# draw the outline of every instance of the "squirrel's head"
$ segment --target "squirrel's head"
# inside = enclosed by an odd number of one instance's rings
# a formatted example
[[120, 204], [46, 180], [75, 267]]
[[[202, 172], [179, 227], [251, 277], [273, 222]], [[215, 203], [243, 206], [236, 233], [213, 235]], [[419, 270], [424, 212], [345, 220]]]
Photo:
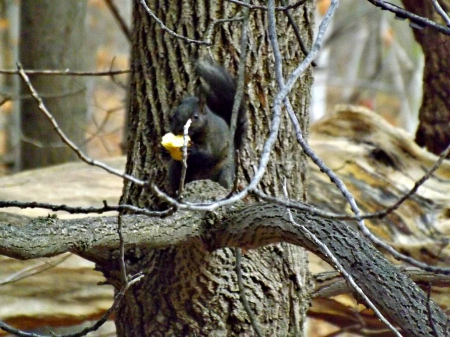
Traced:
[[207, 119], [208, 109], [204, 101], [196, 97], [185, 97], [181, 102], [173, 111], [171, 117], [169, 118], [170, 122], [170, 130], [173, 134], [178, 135], [182, 135], [183, 133], [184, 127], [188, 120], [191, 119], [191, 125], [188, 134], [192, 137], [197, 133], [202, 131], [202, 128], [207, 124]]

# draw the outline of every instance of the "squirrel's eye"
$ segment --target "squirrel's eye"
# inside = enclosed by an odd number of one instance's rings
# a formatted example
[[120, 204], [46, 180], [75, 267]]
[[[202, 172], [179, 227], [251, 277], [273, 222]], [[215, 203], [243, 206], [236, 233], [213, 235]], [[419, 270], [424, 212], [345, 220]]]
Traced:
[[197, 113], [193, 115], [194, 120], [195, 119], [198, 119], [199, 117], [199, 115]]

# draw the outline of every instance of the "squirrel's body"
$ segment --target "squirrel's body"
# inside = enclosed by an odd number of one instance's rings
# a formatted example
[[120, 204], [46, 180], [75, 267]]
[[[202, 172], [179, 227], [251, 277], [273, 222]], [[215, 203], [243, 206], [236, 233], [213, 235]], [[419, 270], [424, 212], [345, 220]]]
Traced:
[[[246, 121], [245, 113], [242, 108], [238, 112], [238, 121], [234, 139], [230, 140], [230, 126], [236, 88], [234, 81], [225, 69], [207, 62], [197, 62], [196, 71], [202, 81], [202, 97], [188, 97], [183, 99], [181, 104], [172, 112], [170, 130], [174, 135], [182, 135], [185, 123], [191, 118], [191, 124], [188, 132], [191, 142], [188, 148], [187, 169], [185, 180], [186, 183], [194, 180], [209, 179], [217, 182], [226, 188], [230, 188], [233, 184], [235, 172], [235, 150], [240, 148], [245, 137]], [[173, 194], [178, 190], [182, 166], [182, 162], [171, 159], [169, 169], [170, 189]], [[203, 95], [206, 99], [206, 105], [203, 101]]]

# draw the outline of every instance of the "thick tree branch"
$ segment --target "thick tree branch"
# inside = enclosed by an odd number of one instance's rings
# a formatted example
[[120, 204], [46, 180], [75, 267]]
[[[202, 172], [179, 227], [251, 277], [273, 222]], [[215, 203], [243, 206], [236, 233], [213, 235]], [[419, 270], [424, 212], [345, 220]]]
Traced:
[[[236, 247], [251, 249], [278, 242], [287, 242], [304, 247], [320, 256], [327, 262], [331, 262], [324, 252], [302, 230], [291, 223], [285, 207], [266, 203], [260, 203], [242, 206], [216, 213], [178, 212], [164, 219], [133, 215], [123, 217], [123, 237], [127, 247], [163, 248], [171, 246], [191, 244], [196, 242], [201, 245], [206, 255], [210, 251], [224, 247]], [[295, 222], [303, 225], [325, 244], [353, 278], [357, 281], [364, 292], [387, 317], [401, 327], [408, 336], [434, 336], [428, 320], [428, 303], [426, 294], [406, 276], [393, 266], [358, 232], [341, 222], [323, 218], [305, 211], [291, 210]], [[117, 233], [117, 217], [62, 220], [51, 218], [37, 218], [23, 226], [11, 224], [0, 223], [0, 254], [23, 259], [51, 256], [68, 251], [75, 253], [99, 263], [109, 261], [111, 257], [109, 251], [119, 249], [119, 240]], [[436, 304], [430, 303], [435, 328], [444, 336], [446, 327], [446, 315]], [[198, 195], [208, 192], [207, 187], [215, 193], [219, 188], [217, 184], [211, 185], [200, 181], [187, 185], [197, 186]]]
[[[33, 219], [24, 226], [0, 223], [0, 235], [2, 239], [0, 246], [0, 254], [19, 259], [29, 259], [54, 256], [66, 252], [71, 252], [96, 262], [102, 262], [106, 257], [103, 252], [119, 248], [119, 238], [117, 234], [117, 216], [112, 217], [90, 218], [63, 220], [51, 217]], [[136, 246], [144, 246], [148, 248], [163, 248], [186, 241], [192, 236], [197, 236], [201, 234], [200, 227], [192, 227], [192, 223], [199, 223], [203, 214], [194, 213], [187, 217], [185, 213], [179, 212], [165, 219], [153, 218], [138, 215], [132, 216], [123, 216], [123, 235], [127, 247]]]

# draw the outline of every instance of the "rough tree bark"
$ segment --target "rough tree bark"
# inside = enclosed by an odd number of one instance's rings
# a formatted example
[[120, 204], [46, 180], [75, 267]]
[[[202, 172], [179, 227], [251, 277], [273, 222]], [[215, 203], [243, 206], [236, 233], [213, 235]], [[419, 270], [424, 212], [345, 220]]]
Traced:
[[[68, 69], [75, 70], [84, 69], [87, 52], [85, 50], [85, 22], [87, 6], [86, 0], [66, 1], [38, 0], [24, 0], [21, 4], [21, 15], [20, 52], [19, 59], [25, 69], [52, 69], [61, 70]], [[87, 108], [85, 79], [81, 77], [30, 75], [31, 81], [42, 97], [45, 103], [63, 130], [74, 143], [82, 147], [85, 139], [86, 114]], [[69, 148], [63, 144], [47, 119], [38, 109], [35, 100], [29, 96], [28, 88], [22, 84], [21, 92], [23, 96], [21, 103], [21, 168], [26, 169], [51, 165], [77, 159], [76, 154]]]
[[[423, 79], [423, 99], [419, 114], [420, 121], [416, 134], [416, 141], [418, 145], [426, 147], [432, 153], [438, 154], [444, 150], [450, 143], [450, 105], [448, 104], [450, 100], [450, 80], [448, 75], [450, 72], [450, 61], [449, 63], [450, 49], [449, 36], [443, 34], [431, 28], [425, 28], [423, 29], [413, 29], [414, 35], [416, 39], [421, 46], [425, 56], [425, 65]], [[406, 10], [445, 25], [443, 19], [436, 11], [433, 6], [432, 1], [422, 0], [402, 0]], [[450, 10], [450, 0], [441, 0], [439, 3], [447, 14]]]
[[[131, 93], [127, 172], [154, 183], [163, 188], [167, 179], [166, 160], [162, 155], [160, 140], [167, 131], [168, 117], [172, 109], [183, 96], [195, 94], [196, 83], [192, 65], [193, 59], [212, 55], [215, 61], [236, 72], [239, 61], [241, 21], [211, 25], [216, 19], [243, 18], [242, 7], [223, 1], [215, 2], [186, 0], [179, 2], [149, 1], [149, 6], [166, 25], [180, 34], [197, 39], [211, 39], [211, 48], [187, 43], [165, 33], [140, 5], [135, 6], [133, 40]], [[209, 334], [234, 336], [253, 334], [253, 329], [239, 299], [236, 278], [234, 249], [223, 249], [210, 254], [203, 251], [199, 241], [189, 245], [178, 245], [162, 250], [128, 251], [129, 272], [145, 271], [146, 277], [127, 294], [116, 316], [118, 334], [125, 336], [140, 331], [142, 335], [205, 335]], [[305, 252], [297, 247], [282, 244], [253, 251], [243, 256], [244, 282], [251, 307], [265, 335], [281, 336], [300, 333], [308, 306], [308, 293], [310, 289]], [[267, 11], [251, 11], [246, 74], [247, 82], [245, 93], [248, 98], [249, 131], [245, 150], [241, 153], [243, 177], [249, 179], [260, 154], [271, 116], [270, 101], [277, 89], [271, 69], [270, 47], [267, 34]], [[307, 169], [305, 157], [299, 149], [290, 146], [296, 140], [284, 116], [278, 144], [261, 185], [266, 192], [280, 196], [284, 177], [289, 178], [287, 185], [291, 197], [304, 200]], [[277, 18], [280, 29], [280, 46], [285, 57], [285, 71], [288, 72], [304, 57], [291, 30], [286, 33], [287, 19], [283, 13], [278, 13]], [[308, 123], [307, 113], [311, 77], [308, 73], [297, 87], [292, 102], [306, 135]], [[161, 203], [148, 188], [143, 188], [126, 183], [122, 202], [154, 208]], [[311, 44], [313, 7], [310, 1], [292, 11], [307, 46]], [[111, 282], [117, 283], [108, 266], [99, 266]]]

